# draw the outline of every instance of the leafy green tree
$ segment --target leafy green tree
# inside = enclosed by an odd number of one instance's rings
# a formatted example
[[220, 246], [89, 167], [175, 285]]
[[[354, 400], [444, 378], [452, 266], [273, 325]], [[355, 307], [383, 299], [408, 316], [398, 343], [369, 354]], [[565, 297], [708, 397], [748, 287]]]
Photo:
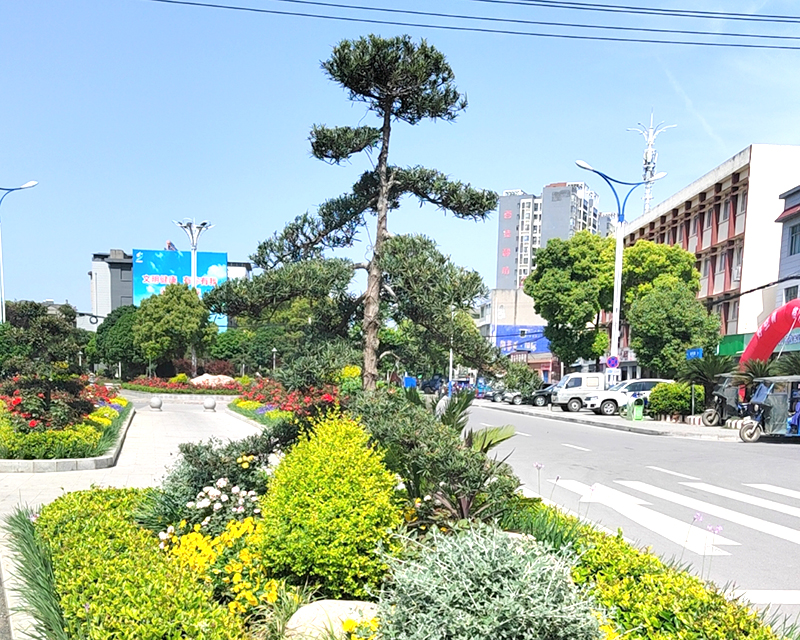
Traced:
[[426, 119], [453, 121], [466, 106], [466, 100], [455, 88], [454, 75], [443, 54], [423, 40], [416, 44], [408, 35], [385, 39], [371, 34], [353, 41], [344, 40], [334, 48], [331, 58], [321, 65], [325, 73], [346, 90], [351, 101], [364, 104], [368, 112], [377, 116], [379, 126], [340, 127], [314, 126], [310, 135], [312, 154], [317, 158], [338, 165], [357, 153], [379, 151], [374, 168], [363, 173], [350, 192], [322, 203], [316, 215], [305, 214], [297, 218], [282, 231], [260, 245], [253, 259], [256, 264], [268, 271], [290, 269], [305, 273], [309, 261], [319, 271], [324, 250], [352, 246], [358, 234], [367, 224], [365, 216], [370, 213], [378, 218], [372, 239], [372, 255], [366, 263], [348, 267], [367, 270], [367, 289], [353, 304], [363, 304], [363, 381], [365, 389], [374, 389], [378, 378], [379, 332], [382, 325], [381, 299], [385, 291], [383, 258], [384, 246], [389, 238], [388, 214], [399, 207], [403, 195], [412, 195], [424, 203], [430, 203], [461, 218], [482, 220], [496, 207], [497, 195], [451, 180], [439, 171], [418, 166], [407, 168], [393, 166], [388, 162], [392, 125], [399, 122], [415, 125]]
[[195, 292], [186, 285], [167, 285], [160, 295], [152, 296], [144, 300], [134, 317], [133, 329], [134, 345], [152, 364], [184, 356], [189, 349], [199, 350], [210, 341], [216, 331], [216, 326], [209, 321], [208, 311]]
[[624, 316], [633, 303], [651, 290], [659, 277], [668, 275], [676, 278], [685, 284], [696, 295], [700, 288], [700, 274], [695, 267], [696, 256], [676, 245], [666, 245], [644, 240], [640, 240], [632, 246], [625, 249], [623, 256], [623, 268]]
[[564, 362], [569, 364], [581, 358], [589, 360], [599, 358], [608, 348], [608, 335], [600, 325], [600, 312], [611, 307], [613, 283], [613, 260], [614, 246], [613, 239], [600, 237], [584, 231], [576, 234], [569, 240], [553, 239], [537, 253], [536, 266], [524, 284], [524, 291], [533, 298], [536, 312], [548, 321], [543, 334], [550, 342], [551, 350]]
[[519, 391], [525, 394], [530, 394], [541, 386], [542, 382], [537, 372], [529, 367], [525, 363], [508, 361], [504, 364], [505, 372], [503, 379], [506, 389], [515, 391]]
[[146, 360], [134, 341], [134, 326], [136, 322], [137, 307], [130, 305], [126, 305], [113, 310], [98, 328], [96, 335], [96, 347], [99, 360], [112, 367], [118, 363], [122, 363], [122, 379], [129, 379], [134, 376], [141, 374]]
[[631, 327], [631, 346], [636, 353], [639, 363], [644, 367], [653, 369], [665, 375], [674, 375], [686, 358], [686, 348], [701, 347], [707, 350], [715, 348], [719, 341], [719, 319], [717, 315], [710, 315], [703, 304], [696, 297], [696, 293], [684, 282], [673, 276], [661, 276], [656, 278], [649, 290], [632, 304], [628, 317]]
[[0, 347], [6, 355], [3, 364], [3, 392], [10, 395], [19, 390], [22, 401], [22, 410], [42, 426], [62, 427], [77, 420], [91, 409], [91, 404], [81, 399], [79, 395], [85, 384], [79, 379], [78, 353], [82, 347], [85, 336], [74, 327], [75, 311], [66, 304], [49, 314], [45, 305], [29, 301], [7, 303], [7, 323], [2, 327]]

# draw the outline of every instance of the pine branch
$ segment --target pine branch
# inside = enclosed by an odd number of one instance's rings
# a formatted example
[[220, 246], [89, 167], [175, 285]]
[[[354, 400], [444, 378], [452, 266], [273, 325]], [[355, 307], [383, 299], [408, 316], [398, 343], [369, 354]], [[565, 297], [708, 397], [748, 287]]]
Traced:
[[316, 158], [334, 164], [339, 164], [354, 154], [364, 150], [376, 148], [381, 138], [381, 130], [372, 127], [364, 126], [355, 128], [351, 127], [330, 127], [314, 125], [309, 138], [311, 143], [312, 155]]
[[490, 190], [479, 190], [461, 182], [449, 180], [446, 175], [436, 170], [417, 166], [405, 169], [395, 169], [395, 175], [396, 189], [403, 193], [410, 193], [416, 196], [421, 202], [428, 202], [435, 205], [440, 209], [452, 212], [456, 217], [482, 220], [497, 207], [498, 195]]

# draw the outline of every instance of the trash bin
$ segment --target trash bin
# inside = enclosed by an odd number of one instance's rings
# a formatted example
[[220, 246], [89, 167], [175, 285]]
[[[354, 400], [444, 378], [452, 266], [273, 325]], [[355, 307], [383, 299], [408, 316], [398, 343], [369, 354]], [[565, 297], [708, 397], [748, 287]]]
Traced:
[[644, 410], [645, 400], [642, 398], [635, 398], [632, 402], [629, 412], [631, 415], [631, 419], [635, 421], [642, 421], [644, 417]]

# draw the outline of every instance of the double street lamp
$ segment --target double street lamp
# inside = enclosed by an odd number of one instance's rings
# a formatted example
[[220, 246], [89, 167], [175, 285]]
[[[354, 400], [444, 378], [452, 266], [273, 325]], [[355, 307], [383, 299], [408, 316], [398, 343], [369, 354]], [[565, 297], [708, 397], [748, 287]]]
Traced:
[[[2, 253], [2, 240], [0, 234], [0, 324], [5, 323], [6, 319], [6, 311], [4, 285], [4, 279]], [[9, 193], [16, 191], [33, 187], [37, 185], [38, 181], [30, 181], [17, 188], [0, 188], [0, 191], [4, 192], [2, 196], [0, 196], [0, 206], [5, 198]]]
[[197, 246], [200, 235], [205, 231], [214, 227], [208, 221], [204, 221], [198, 224], [188, 218], [181, 221], [174, 221], [174, 223], [185, 231], [190, 241], [191, 251], [191, 288], [196, 291], [197, 285]]
[[[606, 382], [610, 386], [620, 381], [619, 358], [620, 322], [624, 230], [625, 220], [625, 208], [628, 200], [633, 191], [639, 186], [653, 182], [666, 176], [666, 172], [660, 172], [648, 180], [637, 182], [625, 182], [617, 180], [594, 168], [584, 161], [579, 160], [575, 163], [581, 168], [599, 175], [610, 187], [616, 200], [617, 208], [616, 241], [612, 319], [612, 331], [608, 362], [614, 364], [606, 368]], [[622, 202], [614, 184], [630, 187]]]

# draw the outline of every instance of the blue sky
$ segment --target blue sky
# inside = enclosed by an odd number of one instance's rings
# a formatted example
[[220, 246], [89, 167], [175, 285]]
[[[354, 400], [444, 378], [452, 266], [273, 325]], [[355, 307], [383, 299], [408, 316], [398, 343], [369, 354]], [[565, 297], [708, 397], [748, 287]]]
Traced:
[[[373, 121], [322, 73], [319, 66], [339, 40], [371, 33], [425, 37], [447, 55], [470, 106], [455, 123], [399, 124], [394, 129], [390, 161], [396, 164], [420, 164], [440, 169], [455, 178], [498, 191], [515, 188], [537, 193], [550, 182], [586, 179], [600, 194], [603, 210], [612, 208], [608, 189], [573, 164], [579, 157], [621, 179], [637, 179], [641, 172], [642, 136], [625, 131], [655, 112], [656, 120], [679, 125], [658, 138], [659, 168], [669, 175], [654, 188], [657, 203], [751, 143], [800, 144], [800, 85], [796, 82], [800, 51], [769, 51], [575, 41], [370, 25], [167, 5], [140, 0], [11, 0], [0, 8], [3, 32], [0, 42], [0, 186], [13, 187], [32, 179], [41, 182], [35, 189], [8, 195], [0, 210], [7, 299], [66, 299], [87, 312], [90, 308], [89, 277], [91, 254], [115, 248], [163, 248], [167, 238], [184, 250], [188, 241], [171, 220], [192, 217], [211, 220], [216, 226], [201, 238], [201, 250], [227, 251], [231, 260], [246, 259], [262, 241], [290, 219], [347, 190], [368, 165], [365, 157], [339, 168], [311, 159], [307, 138], [311, 124], [352, 125]], [[354, 4], [543, 20], [792, 34], [792, 25], [765, 25], [655, 17], [630, 17], [455, 0], [428, 1], [350, 0]], [[491, 287], [495, 278], [496, 215], [484, 223], [461, 222], [409, 201], [389, 218], [391, 232], [425, 232], [460, 264], [478, 270]], [[659, 2], [636, 0], [626, 3], [704, 10], [797, 14], [796, 1]], [[289, 11], [299, 7], [268, 0], [239, 0], [238, 4]], [[348, 256], [362, 258], [367, 239]], [[336, 9], [338, 15], [371, 15]]]

